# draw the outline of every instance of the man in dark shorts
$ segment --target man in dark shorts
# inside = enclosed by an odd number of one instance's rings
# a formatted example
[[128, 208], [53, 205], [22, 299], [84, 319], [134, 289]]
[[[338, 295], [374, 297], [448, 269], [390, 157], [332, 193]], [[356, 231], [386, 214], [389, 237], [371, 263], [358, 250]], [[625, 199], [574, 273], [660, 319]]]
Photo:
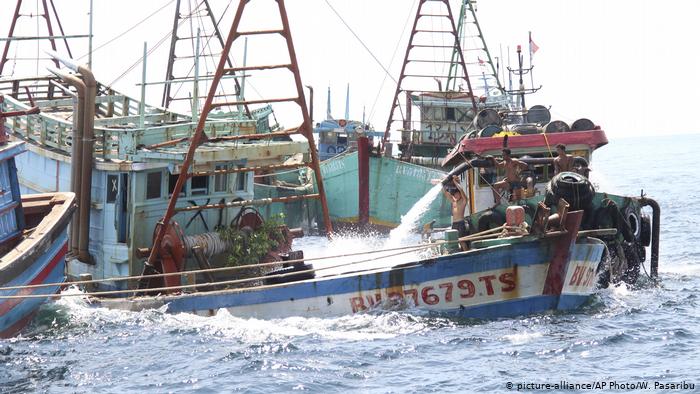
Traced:
[[526, 185], [521, 181], [520, 173], [524, 170], [528, 168], [527, 164], [519, 160], [512, 158], [510, 149], [504, 148], [502, 151], [503, 160], [495, 163], [497, 168], [504, 168], [506, 177], [502, 180], [493, 184], [494, 204], [499, 205], [501, 196], [500, 193], [507, 189], [510, 191], [513, 202], [522, 199], [522, 192]]
[[[448, 183], [444, 186], [443, 191], [445, 196], [451, 204], [452, 208], [452, 229], [459, 231], [459, 238], [468, 235], [468, 233], [464, 216], [468, 200], [466, 193], [464, 191], [460, 185], [460, 180], [458, 176], [454, 176], [451, 183]], [[460, 244], [464, 251], [466, 244], [460, 243]]]

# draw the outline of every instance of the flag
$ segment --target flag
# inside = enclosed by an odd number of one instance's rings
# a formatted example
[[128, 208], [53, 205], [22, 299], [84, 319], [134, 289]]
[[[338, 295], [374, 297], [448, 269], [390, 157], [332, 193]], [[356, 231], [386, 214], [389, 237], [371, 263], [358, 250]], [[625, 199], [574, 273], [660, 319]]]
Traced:
[[529, 43], [530, 55], [532, 55], [538, 51], [539, 47], [534, 42], [531, 37], [531, 34], [529, 37]]

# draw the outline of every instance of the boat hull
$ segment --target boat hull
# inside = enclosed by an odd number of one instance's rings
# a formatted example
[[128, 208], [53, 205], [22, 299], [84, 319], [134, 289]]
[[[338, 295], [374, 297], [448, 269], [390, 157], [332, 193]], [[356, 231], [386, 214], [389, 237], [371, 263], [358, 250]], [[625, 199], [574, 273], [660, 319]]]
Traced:
[[[345, 315], [377, 309], [417, 309], [446, 315], [486, 319], [524, 315], [553, 310], [566, 310], [579, 308], [596, 290], [597, 269], [602, 257], [604, 245], [592, 243], [571, 244], [569, 256], [562, 264], [549, 264], [555, 257], [556, 243], [548, 240], [509, 244], [440, 257], [370, 272], [353, 273], [286, 284], [164, 297], [144, 297], [132, 299], [104, 299], [96, 304], [116, 309], [139, 310], [167, 305], [167, 311], [171, 313], [189, 312], [204, 315], [211, 315], [224, 308], [234, 316], [246, 318], [325, 317]], [[564, 274], [561, 288], [554, 293], [547, 291], [550, 271], [555, 265], [562, 268]]]
[[[390, 229], [396, 227], [401, 223], [401, 219], [433, 186], [430, 180], [443, 178], [447, 174], [441, 171], [404, 162], [396, 159], [384, 157], [369, 157], [369, 224], [378, 229]], [[357, 224], [359, 216], [359, 199], [358, 156], [356, 151], [334, 157], [321, 163], [321, 167], [331, 219], [339, 227]], [[422, 219], [424, 224], [436, 219], [435, 227], [446, 227], [451, 225], [451, 206], [445, 198], [440, 196], [431, 203]]]
[[[67, 229], [71, 214], [75, 207], [73, 193], [57, 193], [63, 198], [62, 203], [51, 208], [48, 202], [46, 214], [38, 212], [43, 218], [34, 231], [3, 257], [0, 263], [0, 287], [28, 286], [63, 282], [65, 277], [65, 258], [67, 251]], [[0, 290], [0, 337], [5, 338], [14, 335], [27, 325], [42, 303], [59, 291], [60, 285], [26, 289]], [[27, 196], [23, 199], [26, 216], [31, 216], [31, 204], [44, 201], [52, 201], [54, 194]], [[47, 297], [31, 298], [1, 298], [3, 296], [26, 296], [29, 295], [47, 295]]]

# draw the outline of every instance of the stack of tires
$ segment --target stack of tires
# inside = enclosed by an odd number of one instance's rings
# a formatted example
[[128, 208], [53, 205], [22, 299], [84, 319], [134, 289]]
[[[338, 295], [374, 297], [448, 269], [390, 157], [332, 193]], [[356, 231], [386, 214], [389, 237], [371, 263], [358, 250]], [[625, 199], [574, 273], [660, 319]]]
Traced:
[[571, 211], [578, 210], [582, 210], [587, 211], [591, 206], [595, 194], [595, 190], [591, 182], [585, 176], [572, 172], [563, 172], [554, 176], [546, 186], [546, 191], [545, 204], [549, 206], [556, 206], [562, 197], [569, 203]]

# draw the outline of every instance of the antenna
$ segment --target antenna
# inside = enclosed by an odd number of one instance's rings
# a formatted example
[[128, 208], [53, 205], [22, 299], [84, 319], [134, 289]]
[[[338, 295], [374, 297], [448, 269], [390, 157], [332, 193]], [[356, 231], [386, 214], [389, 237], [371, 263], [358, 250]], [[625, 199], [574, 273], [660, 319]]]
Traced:
[[345, 114], [345, 118], [347, 121], [350, 117], [349, 113], [350, 97], [350, 86], [348, 82], [347, 86], [346, 99]]
[[332, 116], [331, 111], [331, 88], [329, 84], [327, 92], [327, 104], [326, 119], [333, 119]]

